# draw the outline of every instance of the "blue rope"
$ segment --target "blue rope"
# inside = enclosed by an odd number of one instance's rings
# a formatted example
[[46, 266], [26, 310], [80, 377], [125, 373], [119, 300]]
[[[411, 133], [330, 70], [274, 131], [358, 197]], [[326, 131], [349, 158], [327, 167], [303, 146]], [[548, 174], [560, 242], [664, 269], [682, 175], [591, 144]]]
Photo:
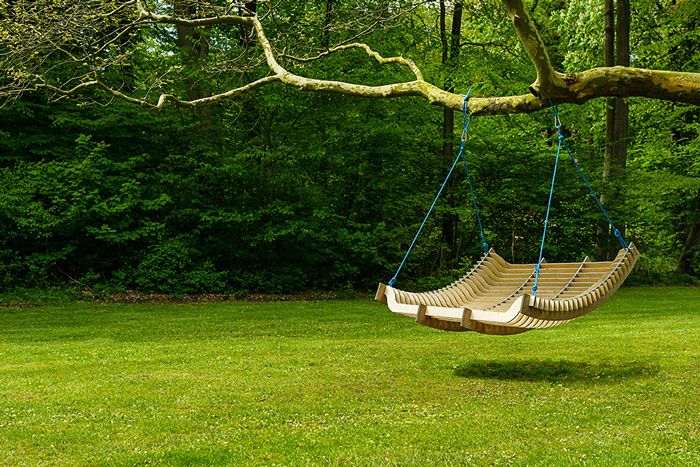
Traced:
[[[459, 152], [454, 161], [423, 220], [420, 226], [408, 248], [393, 277], [389, 280], [388, 285], [392, 286], [396, 283], [397, 278], [409, 255], [432, 212], [436, 203], [440, 196], [460, 159], [463, 155], [466, 141], [468, 137], [468, 131], [471, 119], [468, 113], [468, 100], [471, 96], [471, 88], [464, 97], [462, 109], [463, 111], [463, 126], [461, 138], [461, 144]], [[487, 253], [488, 251], [488, 244], [486, 243], [477, 205], [468, 169], [467, 167], [467, 173], [469, 181], [469, 185], [476, 211], [482, 238], [482, 242]]]
[[561, 127], [561, 123], [559, 119], [558, 111], [556, 105], [553, 105], [554, 119], [558, 134], [558, 143], [555, 160], [548, 202], [539, 255], [538, 262], [534, 269], [535, 275], [535, 281], [532, 290], [532, 295], [535, 296], [539, 285], [539, 278], [547, 230], [553, 195], [554, 191], [560, 153], [564, 140], [564, 136]]
[[466, 176], [474, 210], [479, 227], [483, 252], [488, 254], [489, 250], [489, 246], [486, 239], [478, 205], [470, 171], [468, 165], [466, 157], [463, 154], [466, 140], [468, 136], [467, 132], [471, 119], [471, 117], [468, 112], [468, 100], [471, 96], [470, 90], [465, 97], [463, 104], [463, 120], [464, 124], [461, 145], [459, 152], [459, 156], [463, 158]]
[[629, 246], [622, 236], [621, 232], [617, 229], [584, 173], [573, 154], [564, 141], [565, 137], [563, 133], [557, 106], [550, 98], [554, 115], [554, 120], [558, 135], [558, 144], [547, 210], [538, 262], [534, 269], [535, 275], [535, 282], [532, 289], [533, 296], [535, 297], [539, 282], [539, 275], [543, 256], [543, 252], [554, 187], [560, 152], [562, 147], [565, 149], [569, 156], [580, 177], [588, 188], [591, 194], [614, 233], [622, 248], [629, 249]]
[[580, 177], [588, 188], [591, 195], [600, 209], [603, 215], [613, 231], [615, 236], [623, 249], [629, 249], [629, 246], [623, 237], [621, 233], [615, 226], [603, 205], [596, 194], [593, 188], [574, 156], [572, 152], [564, 142], [563, 147], [567, 152]]

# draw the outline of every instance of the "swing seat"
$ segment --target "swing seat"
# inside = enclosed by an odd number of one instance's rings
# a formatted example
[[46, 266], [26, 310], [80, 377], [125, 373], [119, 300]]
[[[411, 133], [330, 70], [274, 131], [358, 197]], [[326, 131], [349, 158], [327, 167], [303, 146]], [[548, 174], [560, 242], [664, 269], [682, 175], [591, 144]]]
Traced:
[[627, 248], [621, 249], [613, 261], [591, 262], [586, 258], [580, 263], [542, 263], [536, 297], [530, 293], [535, 280], [534, 264], [510, 264], [492, 249], [481, 258], [469, 273], [450, 285], [437, 290], [417, 293], [402, 291], [380, 282], [375, 299], [387, 305], [392, 312], [414, 318], [417, 322], [438, 329], [450, 331], [472, 331], [494, 335], [509, 335], [561, 325], [594, 310], [614, 294], [630, 273], [639, 257], [639, 252], [633, 243]]

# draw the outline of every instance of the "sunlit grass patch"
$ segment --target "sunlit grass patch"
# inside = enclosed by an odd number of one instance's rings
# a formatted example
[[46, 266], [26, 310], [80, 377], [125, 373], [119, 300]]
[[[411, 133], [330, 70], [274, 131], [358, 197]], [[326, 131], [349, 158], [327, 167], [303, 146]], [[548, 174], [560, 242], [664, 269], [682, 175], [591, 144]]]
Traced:
[[508, 337], [435, 331], [388, 312], [381, 304], [365, 301], [266, 303], [235, 302], [206, 304], [66, 304], [0, 311], [0, 464], [237, 464], [241, 463], [320, 464], [458, 464], [471, 462], [485, 464], [700, 464], [700, 375], [700, 288], [626, 288], [600, 310], [559, 328]]

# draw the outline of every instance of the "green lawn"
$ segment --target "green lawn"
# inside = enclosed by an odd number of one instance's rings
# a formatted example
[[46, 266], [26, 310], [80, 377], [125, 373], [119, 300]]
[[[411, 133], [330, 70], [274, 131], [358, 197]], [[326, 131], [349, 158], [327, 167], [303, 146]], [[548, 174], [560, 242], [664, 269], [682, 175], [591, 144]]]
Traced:
[[436, 331], [390, 313], [381, 304], [369, 301], [263, 303], [241, 302], [203, 304], [76, 304], [0, 309], [0, 464], [297, 464], [596, 464], [635, 464], [700, 465], [700, 288], [626, 288], [598, 311], [559, 328], [506, 337]]

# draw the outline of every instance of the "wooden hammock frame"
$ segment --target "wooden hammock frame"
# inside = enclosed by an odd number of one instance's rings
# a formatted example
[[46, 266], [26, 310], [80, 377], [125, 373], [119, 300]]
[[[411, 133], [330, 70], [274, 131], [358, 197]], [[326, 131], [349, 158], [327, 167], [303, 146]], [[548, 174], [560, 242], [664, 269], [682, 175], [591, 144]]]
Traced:
[[446, 331], [475, 331], [480, 333], [496, 335], [509, 335], [561, 325], [592, 311], [606, 301], [620, 287], [631, 271], [639, 257], [639, 252], [633, 243], [627, 248], [621, 249], [613, 261], [591, 262], [586, 258], [580, 263], [542, 263], [536, 297], [529, 293], [534, 283], [535, 264], [510, 264], [492, 249], [464, 276], [447, 287], [427, 292], [408, 292], [380, 283], [375, 298], [388, 306], [392, 312], [411, 317], [421, 324]]
[[[450, 285], [437, 290], [415, 293], [393, 288], [395, 281], [459, 160], [463, 157], [470, 121], [467, 103], [472, 93], [468, 92], [463, 101], [463, 128], [459, 152], [400, 264], [389, 285], [380, 282], [375, 299], [387, 304], [392, 312], [412, 317], [422, 324], [447, 331], [474, 331], [486, 334], [507, 335], [557, 326], [590, 312], [606, 301], [622, 284], [633, 268], [640, 254], [634, 244], [627, 244], [609, 216], [571, 151], [564, 142], [565, 137], [556, 104], [551, 100], [558, 141], [540, 250], [537, 264], [511, 264], [488, 247], [466, 157], [464, 161], [468, 185], [485, 253], [468, 274]], [[562, 149], [567, 152], [571, 161], [599, 207], [622, 247], [613, 261], [591, 262], [586, 258], [580, 263], [547, 263], [542, 260], [560, 154]]]

